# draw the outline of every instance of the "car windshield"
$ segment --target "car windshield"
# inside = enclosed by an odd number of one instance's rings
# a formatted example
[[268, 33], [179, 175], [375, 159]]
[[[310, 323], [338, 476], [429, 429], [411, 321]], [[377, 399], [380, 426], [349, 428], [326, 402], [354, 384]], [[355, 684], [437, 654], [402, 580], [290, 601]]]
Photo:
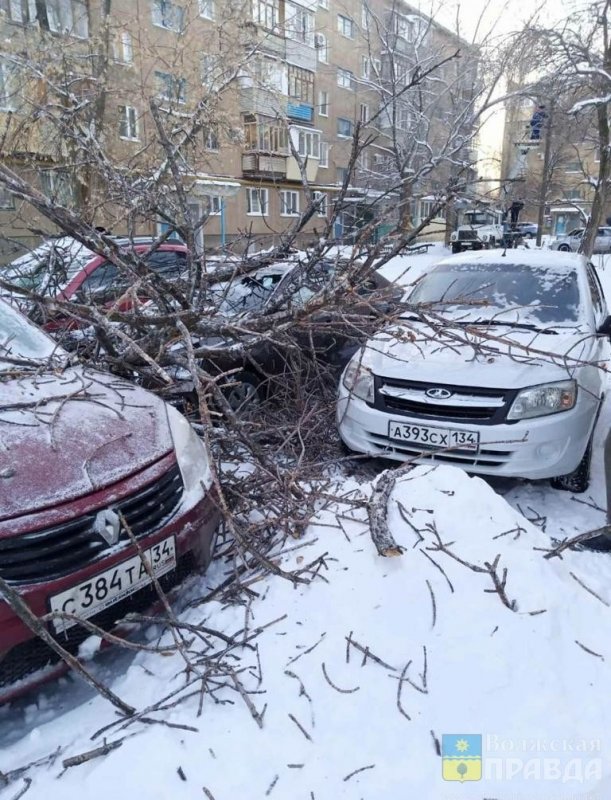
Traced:
[[13, 309], [4, 301], [0, 301], [0, 373], [14, 370], [16, 364], [21, 365], [26, 362], [36, 366], [45, 361], [55, 354], [64, 354], [54, 342], [18, 312]]
[[548, 267], [534, 267], [512, 262], [505, 264], [465, 263], [439, 265], [422, 278], [409, 297], [409, 303], [442, 306], [444, 310], [460, 311], [465, 314], [464, 321], [505, 321], [509, 324], [521, 322], [534, 325], [569, 324], [578, 322], [580, 302], [577, 274], [574, 269], [556, 269]]
[[26, 254], [10, 264], [0, 273], [2, 278], [6, 281], [22, 288], [40, 294], [53, 294], [63, 288], [92, 258], [93, 253], [76, 241], [68, 238], [63, 238], [43, 245], [30, 253]]
[[464, 215], [464, 223], [468, 225], [478, 225], [493, 224], [494, 218], [488, 214], [475, 212], [473, 213], [468, 213]]

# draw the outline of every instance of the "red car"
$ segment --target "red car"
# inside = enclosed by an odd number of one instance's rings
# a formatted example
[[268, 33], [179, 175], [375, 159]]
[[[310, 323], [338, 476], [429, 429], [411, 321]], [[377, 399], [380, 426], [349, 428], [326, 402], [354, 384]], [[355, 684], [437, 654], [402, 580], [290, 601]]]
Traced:
[[[145, 557], [165, 592], [173, 588], [195, 567], [206, 567], [219, 518], [208, 453], [186, 419], [176, 410], [142, 388], [105, 373], [69, 365], [66, 355], [50, 338], [13, 308], [0, 300], [0, 576], [17, 590], [37, 617], [55, 611], [77, 615], [109, 630], [129, 612], [144, 611], [159, 599], [141, 559]], [[56, 654], [30, 631], [5, 602], [0, 600], [0, 701], [4, 701], [66, 669]], [[73, 654], [90, 633], [72, 619], [59, 618], [48, 621], [49, 631]]]
[[[7, 282], [29, 290], [37, 294], [61, 300], [92, 303], [101, 306], [112, 304], [125, 292], [130, 282], [112, 262], [93, 252], [69, 236], [48, 240], [37, 248], [14, 261], [0, 271], [0, 278]], [[138, 255], [151, 271], [167, 281], [176, 281], [187, 272], [187, 249], [183, 244], [170, 242], [160, 245], [151, 252], [153, 239], [149, 237], [137, 237], [131, 240], [112, 237], [118, 246]], [[46, 310], [38, 311], [32, 307], [32, 302], [15, 296], [14, 300], [22, 310], [43, 326], [45, 330], [55, 333], [76, 327], [78, 322], [72, 318], [54, 316], [50, 319], [46, 314]]]

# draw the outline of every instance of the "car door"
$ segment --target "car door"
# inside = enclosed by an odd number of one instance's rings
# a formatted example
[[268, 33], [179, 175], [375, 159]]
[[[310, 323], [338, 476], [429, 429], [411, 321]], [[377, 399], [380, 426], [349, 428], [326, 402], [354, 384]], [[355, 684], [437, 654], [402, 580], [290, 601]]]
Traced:
[[[595, 269], [592, 263], [588, 263], [586, 267], [588, 285], [593, 314], [595, 331], [599, 328], [607, 318], [608, 314], [608, 310], [601, 284]], [[599, 335], [595, 337], [593, 351], [593, 360], [600, 363], [606, 364], [609, 360], [611, 354], [611, 350], [608, 336]], [[604, 383], [600, 370], [597, 370], [598, 376], [598, 381], [596, 381], [600, 386], [600, 393], [602, 393], [602, 387]]]

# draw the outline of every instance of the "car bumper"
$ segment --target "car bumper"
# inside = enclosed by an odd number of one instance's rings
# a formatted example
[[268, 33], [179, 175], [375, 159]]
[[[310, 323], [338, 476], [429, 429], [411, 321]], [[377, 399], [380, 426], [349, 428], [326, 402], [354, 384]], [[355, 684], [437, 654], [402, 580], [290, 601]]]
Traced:
[[[341, 385], [337, 404], [336, 419], [341, 439], [352, 451], [402, 461], [431, 462], [453, 464], [473, 473], [533, 479], [543, 479], [568, 474], [576, 468], [582, 458], [593, 427], [599, 401], [578, 403], [571, 411], [510, 424], [490, 425], [465, 424], [389, 414], [371, 407], [361, 400], [350, 396]], [[390, 420], [420, 425], [463, 431], [478, 431], [480, 438], [478, 449], [426, 449], [420, 444], [404, 442], [388, 438]]]
[[[25, 625], [6, 603], [0, 601], [0, 703], [7, 702], [68, 669], [56, 654]], [[143, 550], [169, 537], [174, 537], [176, 548], [176, 567], [158, 579], [164, 593], [171, 593], [193, 570], [206, 568], [210, 560], [215, 533], [220, 517], [216, 495], [213, 489], [193, 501], [187, 509], [180, 505], [175, 515], [167, 523], [150, 535], [139, 538], [138, 543]], [[102, 558], [69, 575], [52, 581], [19, 587], [19, 593], [36, 616], [40, 617], [48, 613], [50, 598], [138, 555], [137, 548], [130, 544], [111, 556]], [[115, 630], [124, 616], [130, 612], [144, 612], [160, 601], [156, 591], [150, 584], [143, 587], [88, 620], [106, 630]], [[75, 625], [55, 636], [62, 646], [73, 654], [77, 653], [81, 643], [91, 635], [83, 626]]]

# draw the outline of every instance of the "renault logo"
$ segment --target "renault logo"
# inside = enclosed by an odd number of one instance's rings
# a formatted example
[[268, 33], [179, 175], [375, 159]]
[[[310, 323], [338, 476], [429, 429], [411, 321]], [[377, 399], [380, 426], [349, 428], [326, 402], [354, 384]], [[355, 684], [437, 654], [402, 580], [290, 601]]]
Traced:
[[449, 399], [453, 394], [452, 392], [446, 389], [442, 388], [432, 388], [425, 391], [426, 396], [438, 400], [442, 400]]
[[102, 509], [96, 516], [93, 525], [94, 531], [105, 540], [107, 544], [111, 546], [117, 544], [119, 540], [121, 531], [121, 523], [119, 515], [113, 509]]

